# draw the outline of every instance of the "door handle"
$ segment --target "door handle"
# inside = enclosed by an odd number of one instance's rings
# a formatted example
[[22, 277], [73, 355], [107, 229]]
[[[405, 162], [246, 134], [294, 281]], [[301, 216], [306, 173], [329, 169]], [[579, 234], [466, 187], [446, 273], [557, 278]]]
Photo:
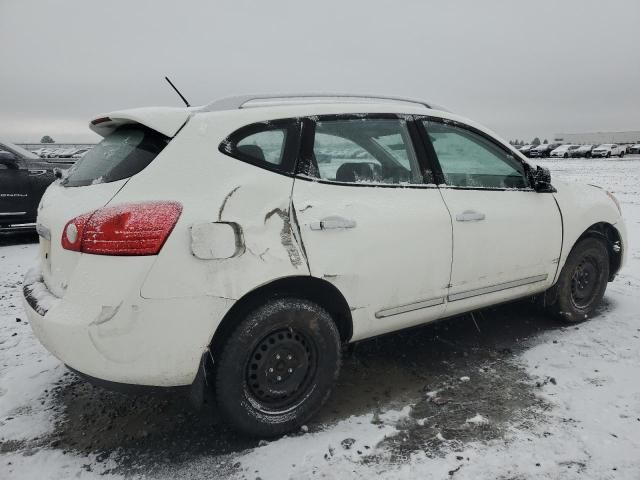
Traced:
[[485, 220], [485, 214], [483, 213], [472, 210], [466, 210], [461, 213], [456, 215], [456, 220], [460, 222], [479, 221]]
[[46, 173], [46, 170], [29, 170], [29, 175], [32, 176], [37, 176], [42, 175]]
[[351, 219], [347, 219], [339, 216], [330, 216], [322, 219], [320, 221], [312, 222], [309, 225], [311, 230], [318, 230], [339, 229], [356, 228], [356, 221]]

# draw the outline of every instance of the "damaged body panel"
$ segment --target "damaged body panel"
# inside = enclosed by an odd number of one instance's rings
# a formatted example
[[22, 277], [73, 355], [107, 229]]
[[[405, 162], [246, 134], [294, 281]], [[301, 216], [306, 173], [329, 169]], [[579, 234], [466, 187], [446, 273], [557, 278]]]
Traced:
[[[279, 105], [232, 109], [204, 108], [143, 109], [111, 113], [92, 121], [92, 129], [106, 138], [93, 152], [102, 155], [49, 187], [39, 207], [40, 269], [24, 278], [24, 306], [36, 336], [50, 352], [77, 372], [106, 381], [140, 385], [183, 386], [207, 381], [207, 366], [231, 375], [215, 387], [227, 392], [225, 405], [237, 407], [252, 403], [236, 396], [254, 392], [253, 405], [279, 405], [291, 421], [297, 414], [287, 399], [326, 398], [340, 366], [341, 343], [360, 340], [543, 291], [558, 282], [565, 264], [571, 264], [572, 250], [586, 230], [608, 242], [603, 251], [592, 248], [593, 270], [605, 265], [600, 255], [612, 254], [611, 273], [622, 265], [627, 245], [621, 213], [612, 196], [592, 187], [533, 188], [550, 182], [542, 171], [532, 176], [524, 157], [482, 127], [424, 104], [359, 101]], [[456, 185], [468, 172], [462, 171], [446, 178], [443, 164], [463, 170], [504, 156], [523, 167], [513, 187], [478, 186], [473, 183]], [[490, 138], [491, 149], [481, 142], [464, 155], [451, 130], [449, 123], [464, 124], [465, 134]], [[422, 120], [427, 115], [441, 119], [436, 136], [430, 135], [431, 123]], [[105, 174], [91, 176], [94, 166], [104, 167]], [[475, 176], [501, 177], [500, 170]], [[246, 422], [270, 417], [262, 412]]]
[[133, 176], [117, 198], [129, 202], [141, 200], [141, 193], [153, 191], [155, 185], [168, 176], [173, 177], [173, 188], [167, 195], [185, 206], [175, 230], [185, 232], [170, 236], [141, 288], [143, 298], [191, 298], [203, 295], [229, 299], [238, 299], [255, 288], [276, 278], [298, 275], [310, 275], [300, 247], [293, 234], [289, 208], [293, 178], [261, 169], [218, 152], [216, 139], [223, 137], [233, 129], [233, 123], [216, 121], [221, 115], [212, 113], [194, 116], [176, 138], [167, 146], [166, 150], [188, 148], [192, 156], [191, 169], [196, 168], [199, 176], [212, 179], [212, 189], [193, 189], [193, 170], [176, 169], [172, 161], [163, 162], [158, 159], [147, 168], [144, 176]]
[[332, 283], [344, 296], [352, 310], [353, 324], [353, 340], [435, 319], [444, 312], [444, 301], [418, 310], [400, 311], [381, 320], [376, 318], [377, 312], [413, 303], [446, 297], [450, 273], [452, 248], [451, 223], [448, 211], [437, 188], [424, 187], [406, 188], [382, 188], [327, 184], [297, 179], [294, 186], [293, 203], [304, 206], [296, 212], [312, 275]]

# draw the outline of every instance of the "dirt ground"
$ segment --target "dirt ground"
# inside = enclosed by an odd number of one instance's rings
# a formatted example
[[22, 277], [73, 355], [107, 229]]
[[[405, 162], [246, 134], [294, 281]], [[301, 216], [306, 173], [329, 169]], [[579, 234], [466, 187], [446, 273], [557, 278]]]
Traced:
[[94, 387], [67, 370], [41, 346], [33, 336], [20, 303], [22, 273], [34, 262], [38, 246], [33, 235], [0, 239], [0, 478], [140, 478], [239, 478], [248, 480], [290, 478], [405, 478], [598, 479], [640, 479], [640, 389], [636, 380], [640, 367], [640, 295], [640, 255], [634, 241], [640, 234], [640, 158], [619, 160], [585, 162], [581, 160], [546, 161], [554, 177], [599, 184], [614, 192], [622, 201], [630, 236], [627, 267], [611, 285], [596, 316], [576, 326], [562, 325], [542, 315], [529, 300], [512, 303], [355, 344], [345, 351], [343, 370], [333, 394], [322, 412], [299, 433], [268, 442], [242, 438], [223, 424], [212, 403], [197, 411], [183, 392], [131, 396]]
[[[437, 439], [438, 432], [449, 441], [465, 442], [499, 438], [503, 425], [517, 423], [523, 427], [538, 420], [546, 405], [535, 394], [541, 383], [529, 377], [515, 359], [523, 346], [530, 345], [541, 331], [565, 328], [541, 314], [530, 301], [521, 301], [358, 343], [347, 347], [340, 379], [328, 404], [308, 427], [312, 433], [355, 415], [374, 412], [374, 423], [377, 412], [413, 405], [409, 416], [396, 423], [397, 433], [384, 439], [389, 462], [401, 462], [417, 451], [426, 451], [431, 455], [437, 455], [442, 445]], [[74, 455], [95, 455], [98, 462], [110, 459], [118, 465], [108, 472], [128, 474], [153, 473], [154, 469], [177, 465], [203, 457], [226, 456], [258, 446], [260, 442], [238, 436], [219, 419], [213, 403], [196, 410], [184, 392], [141, 394], [116, 393], [92, 385], [69, 371], [42, 395], [56, 415], [55, 428], [49, 434], [26, 441], [8, 441], [0, 444], [0, 452], [27, 451], [51, 446]], [[492, 418], [491, 424], [470, 424], [464, 422], [481, 411]], [[31, 236], [0, 240], [4, 245], [35, 242]], [[366, 462], [376, 462], [376, 455], [368, 455]]]

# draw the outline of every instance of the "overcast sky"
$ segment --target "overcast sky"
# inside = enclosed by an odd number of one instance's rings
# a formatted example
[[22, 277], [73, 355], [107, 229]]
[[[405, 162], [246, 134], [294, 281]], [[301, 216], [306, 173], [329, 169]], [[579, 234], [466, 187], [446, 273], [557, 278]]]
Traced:
[[162, 77], [169, 74], [192, 104], [199, 105], [226, 95], [261, 92], [329, 91], [389, 94], [424, 98], [482, 123], [507, 138], [549, 137], [556, 132], [640, 130], [640, 0], [467, 0], [424, 0], [218, 1], [68, 0], [62, 1], [0, 0], [0, 137], [17, 142], [38, 141], [46, 133], [58, 141], [93, 141], [98, 138], [86, 128], [88, 120], [97, 114], [128, 107], [181, 104]]

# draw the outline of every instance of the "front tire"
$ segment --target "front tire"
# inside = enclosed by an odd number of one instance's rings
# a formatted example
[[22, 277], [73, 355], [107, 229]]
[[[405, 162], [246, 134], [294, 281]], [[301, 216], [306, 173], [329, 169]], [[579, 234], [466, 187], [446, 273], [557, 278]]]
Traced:
[[552, 303], [546, 305], [548, 311], [557, 318], [565, 322], [572, 323], [582, 321], [592, 314], [600, 303], [604, 295], [609, 277], [609, 261], [608, 252], [603, 240], [596, 238], [585, 238], [577, 243], [571, 251], [561, 272], [557, 283], [546, 296], [553, 298]]
[[288, 297], [269, 301], [244, 317], [229, 336], [218, 359], [216, 370], [216, 395], [219, 409], [228, 422], [239, 431], [249, 436], [264, 437], [278, 436], [298, 429], [324, 405], [339, 374], [341, 363], [341, 342], [337, 326], [327, 311], [316, 303], [303, 299]]

